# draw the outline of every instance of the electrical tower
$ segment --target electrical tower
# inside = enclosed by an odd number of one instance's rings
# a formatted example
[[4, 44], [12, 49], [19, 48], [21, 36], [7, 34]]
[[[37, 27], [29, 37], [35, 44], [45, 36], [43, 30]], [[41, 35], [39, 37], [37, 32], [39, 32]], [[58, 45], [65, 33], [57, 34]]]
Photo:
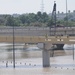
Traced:
[[42, 0], [41, 5], [41, 13], [45, 12], [44, 11], [44, 0]]

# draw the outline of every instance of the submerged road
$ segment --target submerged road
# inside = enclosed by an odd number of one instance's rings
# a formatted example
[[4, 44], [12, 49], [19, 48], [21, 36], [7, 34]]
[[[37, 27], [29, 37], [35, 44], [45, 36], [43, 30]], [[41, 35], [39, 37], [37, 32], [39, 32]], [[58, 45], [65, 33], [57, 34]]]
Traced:
[[[14, 30], [15, 36], [39, 36], [52, 35], [75, 35], [75, 28], [74, 27], [70, 28], [64, 27], [66, 28], [51, 28], [51, 29], [48, 27], [14, 27]], [[12, 36], [13, 34], [13, 27], [0, 27], [0, 36]]]

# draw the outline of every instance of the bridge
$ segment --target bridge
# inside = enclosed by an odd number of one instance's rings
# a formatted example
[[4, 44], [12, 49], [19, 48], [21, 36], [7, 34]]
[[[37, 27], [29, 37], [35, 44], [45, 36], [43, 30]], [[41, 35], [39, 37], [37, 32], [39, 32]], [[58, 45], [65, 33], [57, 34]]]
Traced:
[[[15, 36], [45, 36], [47, 34], [49, 36], [53, 36], [58, 35], [56, 36], [65, 35], [74, 36], [75, 34], [75, 27], [58, 27], [54, 28], [44, 27], [14, 27], [14, 32]], [[13, 32], [13, 27], [0, 27], [0, 35], [3, 36], [12, 36]], [[56, 28], [56, 32], [55, 30]]]
[[[25, 27], [21, 28], [23, 27], [14, 27], [14, 37], [13, 34], [13, 27], [0, 27], [0, 42], [4, 42], [13, 43], [13, 49], [14, 51], [14, 43], [32, 43], [36, 44], [41, 43], [43, 44], [43, 52], [42, 50], [43, 54], [42, 52], [43, 58], [43, 67], [49, 67], [50, 65], [50, 52], [49, 51], [51, 47], [51, 44], [75, 44], [75, 35], [74, 37], [75, 33], [75, 28], [73, 27], [74, 28], [70, 27], [72, 28], [68, 27], [67, 29], [67, 27], [63, 28], [56, 28], [56, 32], [54, 28], [51, 28], [51, 31], [50, 28], [46, 27], [48, 28], [31, 27], [25, 28], [27, 27], [23, 28]], [[15, 66], [15, 56], [14, 52], [13, 50], [13, 56], [14, 64]]]
[[[45, 43], [58, 44], [74, 44], [75, 42], [75, 37], [73, 36], [49, 36], [45, 35], [47, 36], [14, 36], [14, 42], [17, 43]], [[13, 41], [13, 37], [11, 36], [0, 36], [0, 42], [5, 42], [12, 43]]]
[[[66, 28], [60, 27], [56, 28], [56, 32], [54, 28], [51, 28], [51, 31], [49, 27], [43, 27], [45, 28], [39, 27], [15, 27], [14, 30], [14, 42], [19, 43], [44, 43], [48, 42], [54, 44], [71, 44], [75, 43], [75, 37], [74, 39], [75, 35], [75, 27], [70, 27], [72, 28], [68, 27], [69, 28], [65, 27]], [[5, 42], [12, 43], [13, 41], [13, 27], [0, 27], [0, 42]]]

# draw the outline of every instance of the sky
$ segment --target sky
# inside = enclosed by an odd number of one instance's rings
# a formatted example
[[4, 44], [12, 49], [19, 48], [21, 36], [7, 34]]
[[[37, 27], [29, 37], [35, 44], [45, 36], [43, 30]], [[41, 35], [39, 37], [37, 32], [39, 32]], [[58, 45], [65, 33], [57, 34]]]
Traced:
[[[41, 11], [41, 8], [42, 0], [0, 0], [0, 14], [17, 14], [15, 13], [19, 14], [30, 13], [38, 13], [36, 12]], [[51, 13], [53, 8], [54, 1], [56, 1], [57, 7], [57, 11], [64, 12], [66, 12], [66, 0], [43, 0], [44, 2], [44, 12]], [[75, 11], [75, 0], [67, 0], [67, 2], [68, 6], [67, 4], [68, 10], [71, 10], [71, 13], [74, 9]]]

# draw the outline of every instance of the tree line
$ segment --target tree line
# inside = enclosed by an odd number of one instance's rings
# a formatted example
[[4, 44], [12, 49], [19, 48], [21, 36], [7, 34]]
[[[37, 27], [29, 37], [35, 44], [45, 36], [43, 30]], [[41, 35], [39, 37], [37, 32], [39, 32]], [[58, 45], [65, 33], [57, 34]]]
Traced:
[[[23, 15], [13, 16], [13, 15], [0, 15], [0, 26], [13, 26], [14, 25], [14, 26], [39, 26], [40, 27], [40, 26], [52, 26], [51, 24], [53, 24], [51, 23], [52, 20], [51, 20], [51, 16], [45, 12], [42, 13], [41, 12], [37, 12], [37, 14], [34, 13], [22, 14]], [[59, 24], [60, 25], [60, 24], [66, 25], [66, 22], [65, 21], [66, 21], [66, 17], [63, 20], [56, 21], [58, 25]], [[73, 23], [72, 21], [71, 22], [69, 21], [70, 22], [69, 24], [72, 22]], [[75, 21], [74, 22], [75, 22]], [[75, 23], [74, 23], [75, 24]]]

